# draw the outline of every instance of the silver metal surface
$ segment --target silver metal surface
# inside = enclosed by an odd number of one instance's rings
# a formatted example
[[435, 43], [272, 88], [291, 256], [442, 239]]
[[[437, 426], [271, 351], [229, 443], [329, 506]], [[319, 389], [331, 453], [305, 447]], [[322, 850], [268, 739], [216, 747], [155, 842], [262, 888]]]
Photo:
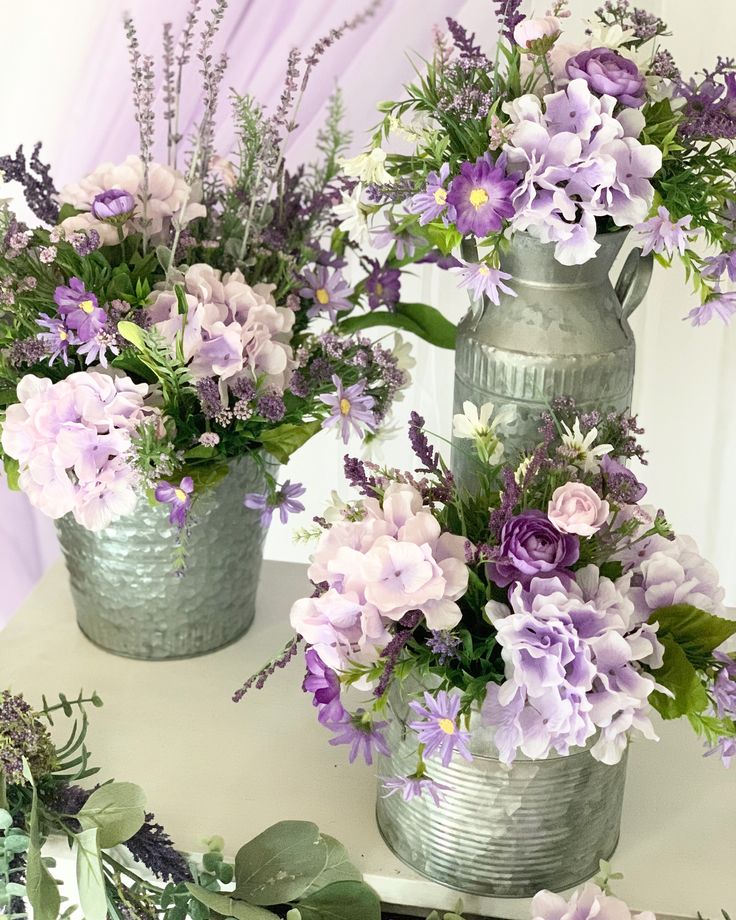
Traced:
[[261, 526], [258, 512], [243, 507], [245, 492], [264, 490], [264, 475], [250, 456], [232, 463], [228, 475], [214, 487], [203, 492], [191, 506], [192, 532], [186, 543], [186, 569], [182, 575], [173, 574], [178, 531], [168, 523], [167, 506], [151, 507], [145, 497], [140, 498], [134, 514], [118, 520], [97, 534], [83, 528], [69, 514], [56, 524], [69, 573], [79, 627], [91, 641], [114, 654], [143, 659], [169, 659], [201, 655], [233, 642], [247, 630], [253, 619], [265, 532]]
[[386, 734], [391, 757], [378, 756], [377, 822], [382, 836], [395, 855], [422, 875], [457, 890], [484, 896], [529, 897], [544, 889], [559, 891], [572, 887], [597, 873], [601, 859], [610, 859], [618, 843], [626, 770], [626, 756], [614, 767], [597, 762], [587, 749], [579, 749], [568, 756], [536, 761], [521, 758], [508, 768], [497, 759], [489, 730], [472, 723], [471, 764], [456, 756], [446, 768], [436, 759], [427, 761], [428, 776], [447, 787], [439, 808], [426, 796], [406, 802], [398, 792], [386, 798], [380, 778], [409, 775], [417, 768], [416, 734], [405, 730], [406, 710], [392, 698], [391, 707], [393, 718]]
[[[454, 412], [462, 412], [462, 402], [512, 404], [517, 408], [517, 422], [501, 430], [511, 451], [533, 447], [539, 440], [536, 418], [554, 396], [573, 395], [582, 409], [627, 409], [631, 403], [635, 361], [635, 342], [627, 319], [643, 299], [651, 276], [651, 256], [642, 260], [634, 249], [614, 289], [608, 274], [628, 234], [623, 231], [597, 237], [601, 246], [595, 258], [580, 266], [563, 266], [554, 259], [554, 244], [544, 244], [524, 233], [516, 234], [501, 259], [501, 268], [512, 275], [511, 285], [517, 297], [501, 293], [498, 307], [485, 298], [473, 304], [459, 326], [456, 350]], [[473, 461], [467, 458], [467, 442], [453, 450], [453, 471], [471, 485]], [[474, 259], [472, 242], [464, 254], [470, 261]]]

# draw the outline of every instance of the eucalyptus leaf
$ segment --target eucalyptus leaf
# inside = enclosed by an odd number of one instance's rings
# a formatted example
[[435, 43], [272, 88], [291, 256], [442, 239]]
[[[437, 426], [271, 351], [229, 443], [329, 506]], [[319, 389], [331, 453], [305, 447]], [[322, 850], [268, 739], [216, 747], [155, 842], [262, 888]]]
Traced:
[[81, 906], [85, 920], [107, 920], [107, 900], [103, 870], [98, 839], [100, 831], [99, 826], [83, 831], [75, 836], [76, 852], [76, 866], [77, 882]]
[[265, 429], [260, 436], [261, 442], [266, 451], [281, 463], [287, 463], [292, 454], [320, 430], [321, 426], [321, 421], [313, 421], [300, 424], [284, 424], [272, 429]]
[[33, 909], [34, 920], [54, 920], [58, 917], [61, 904], [59, 888], [42, 860], [40, 847], [32, 842], [26, 860], [26, 879], [27, 897]]
[[123, 320], [118, 323], [118, 330], [121, 335], [139, 349], [143, 350], [145, 346], [145, 337], [144, 330], [136, 324], [128, 320]]
[[0, 831], [6, 831], [11, 828], [13, 823], [13, 819], [11, 815], [8, 811], [4, 809], [0, 809]]
[[132, 783], [123, 782], [107, 784], [93, 792], [76, 817], [84, 830], [98, 827], [100, 831], [98, 841], [101, 848], [106, 849], [119, 845], [130, 839], [143, 825], [145, 818], [145, 795], [140, 787]]
[[322, 833], [322, 838], [328, 846], [328, 858], [326, 868], [307, 890], [302, 897], [306, 897], [322, 888], [339, 881], [362, 881], [362, 873], [350, 862], [347, 850], [337, 839]]
[[663, 666], [652, 673], [656, 681], [672, 693], [673, 698], [658, 691], [653, 692], [649, 697], [649, 701], [664, 719], [674, 719], [688, 714], [701, 713], [708, 705], [708, 695], [695, 668], [677, 641], [670, 636], [665, 635], [660, 638], [665, 650]]
[[235, 860], [236, 896], [257, 905], [271, 905], [291, 902], [303, 895], [326, 868], [328, 859], [328, 845], [322, 838], [316, 825], [310, 822], [286, 821], [272, 826], [238, 850]]
[[340, 881], [321, 889], [297, 904], [304, 920], [381, 920], [380, 900], [375, 892], [363, 882], [351, 881]]
[[232, 917], [238, 920], [273, 920], [278, 916], [265, 909], [235, 898], [228, 894], [209, 891], [191, 883], [187, 883], [187, 889], [195, 899], [213, 911], [225, 917]]

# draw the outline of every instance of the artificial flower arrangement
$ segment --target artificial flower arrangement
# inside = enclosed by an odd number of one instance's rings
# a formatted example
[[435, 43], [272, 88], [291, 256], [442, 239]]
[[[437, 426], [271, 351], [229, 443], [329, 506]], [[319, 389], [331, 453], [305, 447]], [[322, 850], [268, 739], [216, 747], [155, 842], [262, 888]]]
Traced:
[[[493, 60], [459, 23], [448, 17], [449, 34], [437, 33], [433, 58], [417, 65], [417, 80], [406, 88], [406, 98], [382, 104], [383, 119], [374, 136], [371, 150], [351, 161], [349, 169], [364, 182], [356, 192], [367, 219], [382, 218], [381, 235], [396, 240], [396, 249], [409, 245], [423, 255], [429, 245], [442, 254], [436, 260], [459, 275], [459, 285], [498, 304], [501, 294], [515, 296], [512, 277], [500, 267], [499, 255], [513, 236], [523, 232], [554, 247], [555, 258], [563, 265], [578, 265], [593, 258], [600, 245], [595, 235], [632, 228], [644, 256], [652, 252], [665, 267], [679, 256], [702, 301], [688, 314], [693, 325], [703, 325], [717, 315], [726, 323], [736, 311], [736, 294], [723, 286], [736, 278], [736, 68], [733, 59], [719, 58], [715, 68], [687, 81], [661, 40], [669, 33], [662, 19], [623, 0], [608, 0], [596, 13], [580, 43], [566, 35], [566, 0], [558, 0], [545, 17], [527, 18], [520, 12], [520, 0], [495, 0], [500, 37]], [[395, 137], [411, 151], [387, 153], [384, 144]], [[707, 257], [692, 247], [696, 240], [710, 247]]]
[[[467, 445], [477, 464], [478, 486], [473, 495], [460, 489], [423, 430], [423, 419], [412, 413], [409, 436], [420, 465], [416, 475], [346, 458], [346, 476], [364, 497], [332, 508], [311, 534], [318, 540], [308, 573], [315, 591], [292, 606], [291, 622], [297, 634], [284, 655], [257, 678], [257, 687], [274, 668], [294, 657], [300, 638], [307, 644], [304, 690], [312, 695], [320, 723], [333, 734], [331, 745], [349, 744], [351, 761], [361, 754], [369, 764], [375, 752], [389, 755], [384, 730], [396, 707], [388, 705], [395, 692], [410, 711], [406, 732], [416, 741], [416, 769], [411, 775], [382, 777], [387, 790], [409, 799], [426, 793], [438, 801], [443, 791], [432, 781], [432, 762], [471, 757], [471, 729], [489, 729], [501, 763], [511, 764], [518, 755], [535, 760], [586, 748], [603, 764], [618, 763], [632, 735], [657, 740], [651, 718], [654, 709], [665, 719], [685, 717], [727, 765], [736, 754], [736, 657], [721, 648], [736, 631], [736, 623], [722, 617], [724, 593], [713, 566], [700, 556], [692, 539], [673, 533], [662, 512], [641, 503], [647, 489], [623, 463], [643, 456], [636, 420], [623, 414], [578, 413], [572, 399], [560, 397], [540, 420], [540, 443], [523, 457], [506, 456], [497, 432], [508, 410], [469, 404], [454, 420], [454, 434]], [[343, 692], [350, 686], [368, 693], [367, 703], [349, 712]]]
[[[53, 837], [67, 842], [76, 862], [81, 915], [87, 920], [128, 920], [145, 917], [166, 920], [207, 920], [219, 917], [297, 918], [303, 915], [320, 920], [381, 920], [380, 902], [337, 839], [321, 834], [315, 823], [285, 820], [267, 829], [239, 849], [233, 862], [225, 858], [222, 837], [203, 840], [204, 856], [196, 859], [176, 850], [169, 835], [148, 809], [143, 789], [129, 782], [82, 783], [97, 775], [86, 746], [88, 706], [99, 707], [103, 704], [96, 694], [69, 699], [61, 693], [59, 702], [34, 709], [22, 696], [6, 690], [0, 693], [0, 912], [18, 919], [53, 920], [71, 915], [60, 884], [52, 875], [53, 859], [44, 853], [47, 841]], [[56, 745], [49, 729], [61, 715], [74, 720], [67, 742]]]
[[[154, 161], [154, 59], [141, 51], [133, 22], [126, 21], [141, 152], [118, 164], [109, 163], [57, 192], [36, 147], [28, 165], [22, 151], [0, 160], [5, 178], [23, 183], [28, 204], [45, 226], [30, 229], [19, 222], [5, 203], [0, 212], [0, 369], [3, 456], [10, 483], [21, 487], [34, 505], [55, 519], [69, 513], [84, 527], [96, 531], [132, 511], [141, 487], [169, 508], [171, 524], [183, 529], [195, 495], [226, 473], [228, 462], [247, 454], [261, 463], [268, 488], [246, 500], [267, 519], [301, 509], [299, 483], [277, 484], [263, 453], [282, 461], [322, 428], [336, 427], [346, 440], [351, 430], [361, 437], [375, 432], [408, 376], [395, 352], [356, 335], [331, 331], [329, 326], [379, 292], [367, 277], [352, 289], [339, 271], [353, 245], [338, 229], [332, 206], [341, 199], [340, 158], [348, 139], [341, 127], [342, 104], [338, 93], [332, 100], [318, 142], [319, 162], [290, 171], [285, 164], [286, 147], [310, 74], [327, 48], [372, 13], [375, 5], [320, 40], [303, 61], [296, 49], [290, 56], [285, 89], [277, 110], [268, 117], [253, 97], [232, 94], [237, 149], [231, 157], [218, 156], [213, 146], [219, 89], [228, 59], [214, 55], [213, 43], [228, 4], [217, 0], [197, 35], [200, 2], [193, 2], [177, 46], [169, 24], [164, 26], [162, 83], [167, 163]], [[195, 55], [202, 80], [203, 114], [185, 150], [179, 120], [182, 77]]]

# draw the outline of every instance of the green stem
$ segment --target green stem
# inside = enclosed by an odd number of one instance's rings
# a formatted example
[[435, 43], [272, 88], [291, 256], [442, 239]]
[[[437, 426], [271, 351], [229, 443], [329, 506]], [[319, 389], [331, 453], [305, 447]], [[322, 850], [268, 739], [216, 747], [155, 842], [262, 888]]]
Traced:
[[4, 771], [0, 768], [0, 808], [7, 810], [8, 806], [7, 793], [7, 783]]

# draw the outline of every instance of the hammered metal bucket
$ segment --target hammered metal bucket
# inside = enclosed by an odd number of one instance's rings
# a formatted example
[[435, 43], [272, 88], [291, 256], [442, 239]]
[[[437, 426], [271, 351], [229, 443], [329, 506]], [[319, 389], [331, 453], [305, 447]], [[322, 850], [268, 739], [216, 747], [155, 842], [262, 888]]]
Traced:
[[82, 527], [69, 514], [57, 522], [57, 532], [66, 561], [80, 630], [95, 644], [118, 655], [147, 660], [193, 657], [213, 651], [242, 637], [253, 620], [265, 533], [257, 512], [243, 507], [245, 493], [264, 491], [265, 481], [261, 469], [250, 456], [232, 463], [228, 474], [215, 486], [202, 492], [191, 506], [191, 535], [186, 542], [186, 564], [183, 574], [174, 574], [178, 537], [177, 530], [169, 524], [167, 506], [151, 506], [143, 495], [133, 513], [96, 534]]
[[382, 778], [411, 775], [417, 767], [416, 734], [405, 730], [406, 709], [399, 713], [395, 698], [391, 705], [393, 718], [385, 735], [392, 756], [378, 758], [377, 823], [384, 840], [399, 859], [432, 880], [462, 892], [491, 897], [531, 897], [541, 889], [560, 891], [573, 887], [596, 874], [601, 859], [610, 859], [618, 843], [626, 772], [626, 755], [614, 767], [597, 762], [586, 748], [564, 757], [556, 756], [536, 761], [518, 759], [508, 768], [497, 759], [489, 730], [473, 725], [471, 749], [474, 758], [471, 764], [455, 756], [446, 769], [436, 758], [426, 762], [429, 777], [446, 787], [439, 808], [426, 795], [406, 803], [399, 793], [386, 797]]
[[[554, 259], [554, 243], [544, 244], [525, 233], [517, 233], [501, 257], [501, 268], [513, 277], [509, 284], [517, 296], [501, 293], [499, 306], [486, 299], [474, 302], [458, 328], [455, 364], [454, 411], [459, 414], [466, 399], [478, 406], [491, 401], [496, 407], [510, 403], [517, 408], [516, 422], [499, 430], [510, 453], [531, 448], [539, 441], [537, 418], [555, 396], [573, 396], [583, 412], [594, 408], [622, 410], [630, 408], [635, 368], [635, 343], [628, 319], [645, 296], [652, 274], [652, 257], [641, 258], [640, 249], [633, 249], [614, 287], [608, 276], [627, 236], [627, 230], [597, 236], [600, 247], [595, 258], [579, 266], [564, 266]], [[467, 442], [454, 444], [452, 466], [456, 476], [472, 487], [474, 459], [468, 457]], [[475, 244], [464, 243], [464, 258], [477, 262]]]

